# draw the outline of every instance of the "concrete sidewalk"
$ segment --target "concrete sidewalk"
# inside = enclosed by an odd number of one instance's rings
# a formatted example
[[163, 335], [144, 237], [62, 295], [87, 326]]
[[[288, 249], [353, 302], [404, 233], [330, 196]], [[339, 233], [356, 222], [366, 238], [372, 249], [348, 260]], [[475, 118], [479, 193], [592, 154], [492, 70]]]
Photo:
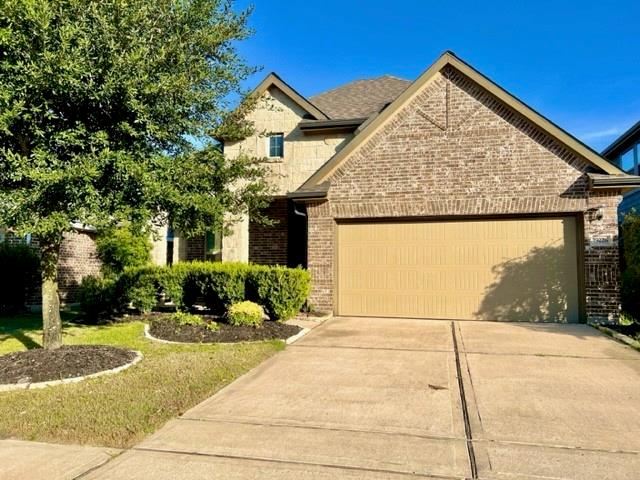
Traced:
[[389, 319], [337, 318], [327, 322], [178, 419], [171, 422], [133, 449], [80, 477], [90, 479], [347, 479], [460, 478], [505, 479], [629, 480], [638, 478], [640, 463], [640, 354], [583, 325], [510, 324]]
[[121, 450], [106, 448], [72, 445], [63, 445], [15, 440], [0, 440], [0, 478], [4, 480], [25, 480], [40, 479], [71, 480], [79, 477], [104, 464], [119, 454]]

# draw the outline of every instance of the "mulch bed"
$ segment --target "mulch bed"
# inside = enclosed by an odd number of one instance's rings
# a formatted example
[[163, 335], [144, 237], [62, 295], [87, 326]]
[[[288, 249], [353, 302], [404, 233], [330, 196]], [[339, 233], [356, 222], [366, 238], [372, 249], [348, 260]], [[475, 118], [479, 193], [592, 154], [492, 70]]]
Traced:
[[640, 324], [636, 323], [632, 323], [631, 325], [605, 325], [610, 329], [622, 334], [630, 337], [635, 340], [640, 341]]
[[[215, 332], [208, 330], [202, 326], [180, 325], [168, 318], [156, 316], [150, 320], [150, 334], [157, 338], [170, 341], [192, 343], [232, 343], [246, 341], [254, 341], [278, 339], [285, 339], [298, 333], [302, 329], [297, 326], [271, 321], [265, 321], [261, 327], [235, 326], [219, 322], [220, 329]], [[204, 320], [213, 321], [211, 317], [203, 316]]]
[[58, 380], [83, 376], [115, 368], [126, 364], [134, 360], [136, 353], [129, 350], [103, 345], [76, 345], [72, 346], [64, 346], [55, 350], [35, 349], [7, 354], [0, 356], [0, 384], [31, 383]]

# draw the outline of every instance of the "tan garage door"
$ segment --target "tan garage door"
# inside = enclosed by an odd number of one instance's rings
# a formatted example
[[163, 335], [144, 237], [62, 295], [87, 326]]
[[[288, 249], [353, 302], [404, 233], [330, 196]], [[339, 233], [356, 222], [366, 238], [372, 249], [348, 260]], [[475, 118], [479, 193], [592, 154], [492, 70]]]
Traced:
[[577, 322], [579, 318], [578, 286], [575, 218], [560, 218], [397, 223], [343, 223], [338, 225], [337, 292], [337, 310], [340, 315], [488, 320]]

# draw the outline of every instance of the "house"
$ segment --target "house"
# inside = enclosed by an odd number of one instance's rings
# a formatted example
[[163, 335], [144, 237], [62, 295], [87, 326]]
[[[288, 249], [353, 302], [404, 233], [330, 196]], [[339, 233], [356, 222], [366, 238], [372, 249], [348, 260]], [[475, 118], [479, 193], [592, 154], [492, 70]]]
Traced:
[[250, 115], [257, 133], [240, 141], [224, 141], [225, 154], [232, 156], [244, 153], [264, 159], [276, 193], [265, 213], [277, 222], [269, 227], [242, 217], [225, 238], [215, 232], [200, 238], [184, 239], [167, 227], [160, 230], [153, 251], [154, 262], [162, 264], [185, 260], [242, 261], [307, 267], [312, 275], [311, 305], [320, 310], [330, 310], [339, 315], [452, 319], [573, 322], [582, 321], [616, 322], [620, 309], [620, 284], [617, 209], [624, 194], [640, 186], [640, 177], [625, 172], [538, 113], [448, 51], [413, 82], [390, 76], [355, 81], [307, 99], [274, 73], [268, 75], [252, 93], [261, 101]]
[[307, 99], [275, 74], [269, 74], [253, 93], [264, 98], [266, 104], [250, 114], [258, 133], [239, 142], [228, 142], [223, 145], [228, 156], [242, 152], [265, 158], [278, 191], [266, 213], [279, 222], [272, 227], [258, 226], [245, 217], [220, 244], [220, 259], [307, 266], [314, 278], [310, 302], [318, 309], [331, 310], [340, 315], [491, 320], [558, 321], [615, 321], [620, 314], [617, 209], [623, 194], [640, 185], [640, 177], [627, 174], [448, 51], [413, 82], [388, 76], [354, 82]]
[[[639, 175], [640, 151], [640, 121], [632, 126], [602, 152], [602, 156], [606, 158], [619, 168], [627, 173], [634, 175]], [[640, 212], [640, 190], [633, 190], [624, 194], [619, 207], [620, 218], [633, 209]]]

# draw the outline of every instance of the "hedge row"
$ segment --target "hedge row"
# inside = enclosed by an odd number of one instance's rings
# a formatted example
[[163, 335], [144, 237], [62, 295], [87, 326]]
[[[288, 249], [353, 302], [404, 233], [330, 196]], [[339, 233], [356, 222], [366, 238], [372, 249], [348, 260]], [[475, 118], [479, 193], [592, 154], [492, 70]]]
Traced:
[[236, 263], [186, 262], [170, 266], [149, 266], [126, 269], [117, 279], [103, 279], [92, 277], [85, 279], [81, 285], [80, 298], [81, 307], [86, 317], [96, 318], [122, 311], [130, 305], [143, 312], [150, 312], [158, 303], [158, 299], [162, 296], [173, 302], [178, 310], [189, 310], [202, 301], [214, 314], [224, 314], [230, 305], [247, 299], [261, 305], [272, 320], [284, 320], [295, 316], [306, 300], [310, 289], [310, 276], [307, 271], [299, 268], [294, 269], [278, 266], [266, 266]]

